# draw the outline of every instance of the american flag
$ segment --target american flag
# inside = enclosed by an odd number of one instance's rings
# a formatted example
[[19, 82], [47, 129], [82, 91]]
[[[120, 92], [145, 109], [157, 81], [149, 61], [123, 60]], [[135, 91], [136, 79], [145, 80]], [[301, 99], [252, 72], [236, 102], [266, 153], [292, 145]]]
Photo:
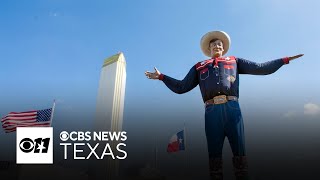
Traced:
[[21, 112], [11, 112], [7, 115], [1, 119], [2, 125], [6, 133], [12, 132], [16, 131], [16, 127], [49, 127], [50, 125], [51, 120], [52, 108], [48, 109], [40, 110]]

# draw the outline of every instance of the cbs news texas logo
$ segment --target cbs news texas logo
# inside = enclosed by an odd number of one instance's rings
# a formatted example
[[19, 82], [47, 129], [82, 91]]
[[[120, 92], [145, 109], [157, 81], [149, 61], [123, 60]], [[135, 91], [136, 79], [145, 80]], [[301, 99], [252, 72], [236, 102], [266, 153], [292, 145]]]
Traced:
[[53, 164], [53, 131], [52, 127], [17, 127], [16, 148], [17, 154], [16, 159], [16, 163], [19, 164]]

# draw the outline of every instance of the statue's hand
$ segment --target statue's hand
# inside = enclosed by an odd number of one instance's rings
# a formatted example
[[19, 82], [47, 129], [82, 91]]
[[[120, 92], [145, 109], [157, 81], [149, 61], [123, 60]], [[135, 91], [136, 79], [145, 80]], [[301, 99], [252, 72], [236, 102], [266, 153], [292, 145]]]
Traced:
[[155, 72], [152, 72], [146, 71], [145, 74], [147, 77], [147, 78], [152, 79], [159, 79], [160, 74], [161, 74], [159, 70], [155, 67], [154, 68]]
[[288, 57], [289, 61], [302, 57], [304, 54], [299, 54], [294, 56]]

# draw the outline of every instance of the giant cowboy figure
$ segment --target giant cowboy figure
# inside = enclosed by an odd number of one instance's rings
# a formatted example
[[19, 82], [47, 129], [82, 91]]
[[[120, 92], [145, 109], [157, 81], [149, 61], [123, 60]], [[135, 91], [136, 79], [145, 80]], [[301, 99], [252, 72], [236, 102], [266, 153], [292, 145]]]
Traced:
[[244, 179], [249, 179], [248, 175], [244, 136], [244, 130], [243, 121], [240, 108], [238, 101], [239, 93], [239, 74], [267, 75], [273, 73], [292, 60], [303, 56], [303, 54], [278, 59], [263, 63], [257, 63], [233, 56], [228, 56], [224, 57], [228, 50], [230, 45], [230, 38], [224, 31], [213, 31], [204, 35], [201, 40], [201, 48], [204, 54], [210, 58], [194, 65], [190, 70], [183, 80], [177, 80], [161, 73], [155, 68], [155, 72], [144, 72], [149, 79], [158, 79], [164, 82], [167, 87], [174, 92], [180, 94], [185, 93], [191, 90], [199, 84], [203, 100], [205, 104], [205, 128], [209, 157], [210, 176], [214, 180], [219, 180], [223, 179], [222, 162], [222, 151], [225, 137], [228, 137], [233, 154], [233, 164], [237, 180]]

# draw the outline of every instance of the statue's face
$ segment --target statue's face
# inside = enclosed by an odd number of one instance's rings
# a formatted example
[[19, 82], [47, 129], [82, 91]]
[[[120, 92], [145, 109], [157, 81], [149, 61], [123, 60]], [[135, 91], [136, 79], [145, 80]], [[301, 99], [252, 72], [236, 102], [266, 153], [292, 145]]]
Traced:
[[222, 56], [222, 54], [224, 50], [223, 46], [223, 42], [220, 40], [216, 40], [211, 42], [210, 41], [209, 48], [211, 55], [211, 57], [218, 57]]

